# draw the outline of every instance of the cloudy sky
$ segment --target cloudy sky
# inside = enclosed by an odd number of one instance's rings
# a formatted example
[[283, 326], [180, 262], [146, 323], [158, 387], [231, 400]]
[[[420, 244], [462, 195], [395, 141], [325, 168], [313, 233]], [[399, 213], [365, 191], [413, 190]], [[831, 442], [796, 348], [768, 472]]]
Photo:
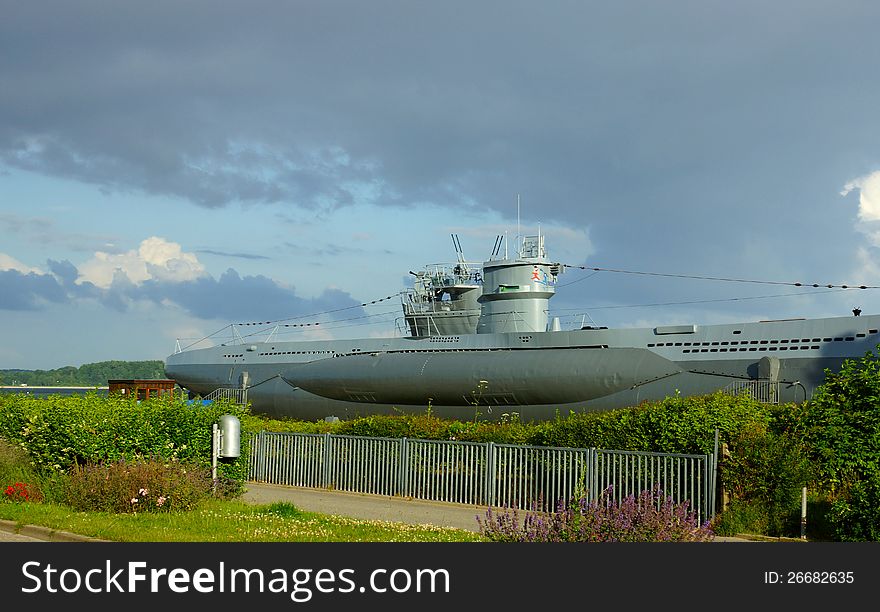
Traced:
[[837, 289], [837, 285], [880, 285], [880, 3], [854, 0], [692, 1], [391, 1], [377, 0], [0, 2], [0, 368], [46, 369], [110, 359], [162, 359], [176, 348], [242, 322], [323, 322], [288, 332], [287, 338], [394, 334], [398, 298], [360, 305], [399, 293], [413, 269], [455, 259], [451, 234], [458, 235], [467, 260], [488, 259], [497, 235], [543, 232], [552, 258], [570, 266], [836, 286], [830, 289], [567, 269], [552, 305], [565, 326], [588, 321], [608, 326], [847, 315], [854, 306], [876, 313], [878, 290]]

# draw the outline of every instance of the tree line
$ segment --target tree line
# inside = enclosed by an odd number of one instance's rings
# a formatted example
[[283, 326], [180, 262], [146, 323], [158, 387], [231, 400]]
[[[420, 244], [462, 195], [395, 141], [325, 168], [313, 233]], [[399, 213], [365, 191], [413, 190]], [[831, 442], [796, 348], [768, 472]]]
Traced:
[[86, 364], [79, 367], [67, 366], [50, 370], [28, 370], [8, 369], [0, 370], [0, 385], [57, 386], [106, 386], [109, 379], [165, 379], [164, 362], [160, 360], [130, 361], [113, 360]]

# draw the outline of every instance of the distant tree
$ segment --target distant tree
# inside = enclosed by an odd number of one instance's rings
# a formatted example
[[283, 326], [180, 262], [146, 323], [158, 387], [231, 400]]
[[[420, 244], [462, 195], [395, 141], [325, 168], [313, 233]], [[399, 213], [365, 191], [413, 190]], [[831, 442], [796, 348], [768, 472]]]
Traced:
[[66, 366], [51, 370], [0, 370], [0, 381], [5, 385], [54, 386], [105, 386], [110, 379], [152, 379], [165, 378], [163, 360], [129, 361], [115, 360], [85, 364], [80, 367]]

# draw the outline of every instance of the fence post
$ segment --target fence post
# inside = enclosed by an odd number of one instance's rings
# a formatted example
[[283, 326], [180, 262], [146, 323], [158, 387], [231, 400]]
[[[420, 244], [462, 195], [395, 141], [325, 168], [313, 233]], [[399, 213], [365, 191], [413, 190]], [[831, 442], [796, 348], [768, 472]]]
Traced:
[[713, 506], [712, 499], [712, 491], [714, 478], [711, 473], [712, 461], [711, 462], [712, 455], [704, 455], [702, 463], [702, 479], [703, 493], [700, 503], [700, 515], [701, 523], [706, 521], [713, 516], [712, 511]]
[[712, 458], [712, 474], [711, 497], [710, 518], [714, 518], [716, 511], [717, 480], [718, 468], [719, 446], [719, 431], [717, 427], [715, 428], [714, 447]]
[[588, 500], [592, 502], [598, 499], [599, 492], [597, 492], [599, 475], [598, 456], [598, 451], [595, 447], [587, 448], [587, 464], [589, 472], [589, 493]]
[[485, 476], [486, 496], [487, 505], [491, 507], [495, 505], [495, 463], [494, 442], [488, 442], [486, 446], [486, 472]]
[[402, 437], [400, 440], [400, 445], [398, 465], [397, 494], [403, 497], [408, 497], [408, 488], [407, 486], [409, 470], [408, 451], [408, 442], [406, 437]]
[[260, 431], [255, 434], [251, 441], [251, 453], [249, 458], [250, 470], [250, 479], [254, 481], [259, 481], [263, 471], [262, 465], [265, 458], [265, 453], [263, 450], [263, 436], [264, 432]]
[[330, 472], [331, 466], [331, 434], [328, 433], [323, 435], [324, 442], [323, 455], [322, 486], [329, 489], [331, 486], [330, 480], [331, 480]]

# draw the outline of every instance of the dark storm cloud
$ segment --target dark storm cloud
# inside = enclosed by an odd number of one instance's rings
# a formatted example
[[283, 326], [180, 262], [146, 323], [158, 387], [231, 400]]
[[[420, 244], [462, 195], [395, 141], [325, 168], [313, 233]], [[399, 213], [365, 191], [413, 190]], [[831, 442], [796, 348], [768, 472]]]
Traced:
[[24, 273], [12, 269], [0, 271], [0, 310], [24, 311], [41, 309], [45, 303], [65, 303], [68, 299], [66, 293], [54, 276], [34, 273]]
[[209, 276], [182, 282], [150, 280], [140, 284], [132, 283], [122, 270], [116, 270], [110, 287], [102, 289], [89, 282], [76, 283], [79, 273], [76, 267], [68, 261], [47, 260], [52, 274], [25, 273], [15, 270], [0, 271], [0, 310], [39, 310], [47, 303], [71, 303], [83, 299], [96, 300], [106, 307], [119, 312], [127, 312], [134, 300], [147, 300], [157, 304], [174, 303], [195, 317], [205, 319], [221, 319], [242, 323], [293, 318], [321, 314], [324, 321], [363, 314], [363, 309], [349, 294], [329, 288], [316, 298], [303, 298], [296, 295], [295, 290], [282, 287], [265, 276], [241, 276], [233, 269], [229, 269], [217, 279]]
[[110, 292], [122, 294], [129, 298], [150, 300], [159, 303], [169, 300], [181, 306], [194, 316], [205, 319], [221, 319], [239, 323], [285, 319], [353, 307], [348, 313], [360, 311], [359, 304], [347, 294], [337, 290], [325, 290], [321, 296], [311, 299], [298, 297], [293, 290], [282, 287], [269, 278], [262, 276], [240, 276], [234, 269], [229, 269], [218, 278], [204, 277], [191, 281], [174, 283], [152, 280], [135, 287], [112, 286]]
[[[837, 194], [844, 182], [878, 167], [880, 81], [873, 77], [880, 54], [880, 40], [875, 34], [880, 8], [875, 2], [652, 2], [377, 2], [132, 3], [16, 3], [6, 8], [0, 26], [0, 161], [11, 166], [94, 183], [111, 190], [135, 190], [183, 197], [203, 206], [282, 201], [319, 209], [357, 202], [367, 188], [379, 204], [481, 205], [512, 215], [513, 194], [522, 193], [525, 217], [590, 228], [596, 249], [611, 265], [637, 267], [664, 259], [674, 272], [740, 271], [762, 265], [767, 275], [820, 271], [850, 255], [851, 221]], [[752, 243], [765, 245], [766, 253], [754, 253]]]
[[51, 259], [46, 261], [50, 270], [64, 286], [70, 286], [74, 284], [79, 274], [78, 270], [72, 263], [66, 260], [60, 262]]
[[[91, 282], [87, 281], [79, 283], [75, 282], [79, 276], [79, 271], [72, 263], [66, 260], [62, 261], [57, 261], [49, 259], [47, 264], [52, 274], [69, 299], [89, 298], [107, 301], [109, 296]], [[110, 299], [110, 305], [116, 309], [121, 311], [125, 311], [125, 304], [117, 299]]]

